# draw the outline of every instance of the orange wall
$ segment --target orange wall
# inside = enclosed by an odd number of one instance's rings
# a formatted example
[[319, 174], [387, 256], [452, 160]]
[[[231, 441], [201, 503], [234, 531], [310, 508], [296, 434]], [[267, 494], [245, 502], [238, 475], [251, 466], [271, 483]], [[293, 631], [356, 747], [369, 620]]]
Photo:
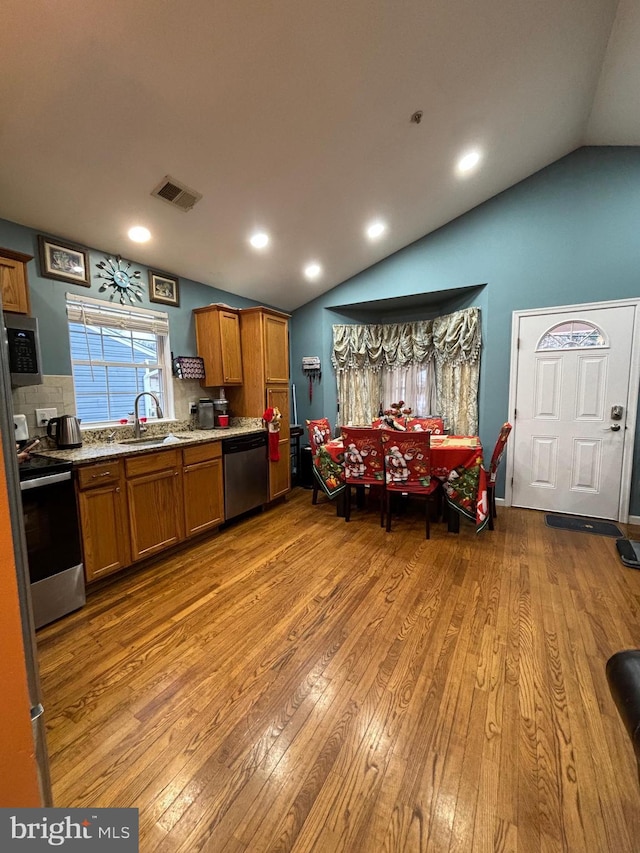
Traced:
[[29, 700], [27, 684], [13, 546], [11, 532], [4, 460], [0, 451], [0, 648], [2, 656], [2, 670], [0, 696], [0, 807], [21, 807], [41, 805], [33, 740], [29, 712]]

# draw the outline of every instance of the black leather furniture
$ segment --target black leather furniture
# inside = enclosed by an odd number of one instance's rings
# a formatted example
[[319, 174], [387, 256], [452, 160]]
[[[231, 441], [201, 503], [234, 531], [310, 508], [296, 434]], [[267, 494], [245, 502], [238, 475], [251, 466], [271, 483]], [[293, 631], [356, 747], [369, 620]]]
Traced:
[[640, 781], [640, 650], [633, 650], [618, 651], [608, 661], [606, 667], [606, 674], [611, 693], [619, 713], [631, 739], [635, 753]]

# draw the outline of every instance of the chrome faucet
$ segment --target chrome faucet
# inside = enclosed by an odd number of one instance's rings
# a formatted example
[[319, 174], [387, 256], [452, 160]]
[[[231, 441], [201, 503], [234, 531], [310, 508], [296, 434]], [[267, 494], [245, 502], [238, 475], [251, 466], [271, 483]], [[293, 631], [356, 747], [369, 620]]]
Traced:
[[158, 399], [154, 393], [145, 391], [138, 394], [135, 399], [134, 406], [134, 437], [140, 439], [142, 432], [146, 431], [146, 427], [143, 427], [139, 419], [138, 408], [139, 401], [141, 397], [147, 395], [152, 397], [156, 404], [157, 410], [157, 417], [162, 419], [163, 415], [162, 409]]

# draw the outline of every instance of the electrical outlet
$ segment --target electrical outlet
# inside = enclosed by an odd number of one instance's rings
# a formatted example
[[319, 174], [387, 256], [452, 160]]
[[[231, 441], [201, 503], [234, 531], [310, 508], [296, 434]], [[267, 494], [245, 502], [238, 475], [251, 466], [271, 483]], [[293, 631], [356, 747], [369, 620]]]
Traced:
[[57, 417], [57, 408], [40, 408], [35, 410], [36, 422], [37, 426], [40, 427], [46, 426], [51, 419]]

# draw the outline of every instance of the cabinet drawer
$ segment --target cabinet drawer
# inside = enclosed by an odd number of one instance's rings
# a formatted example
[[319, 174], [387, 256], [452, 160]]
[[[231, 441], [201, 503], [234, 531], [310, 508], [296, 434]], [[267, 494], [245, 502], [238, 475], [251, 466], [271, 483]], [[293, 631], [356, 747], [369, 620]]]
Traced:
[[222, 453], [221, 444], [220, 440], [213, 442], [208, 442], [188, 447], [182, 450], [183, 458], [183, 463], [185, 466], [207, 461], [221, 457]]
[[133, 477], [176, 468], [179, 463], [178, 450], [169, 450], [125, 459], [125, 469], [127, 478]]
[[108, 485], [118, 481], [122, 473], [122, 466], [120, 460], [114, 460], [110, 462], [99, 463], [77, 469], [77, 481], [79, 489], [83, 490]]

